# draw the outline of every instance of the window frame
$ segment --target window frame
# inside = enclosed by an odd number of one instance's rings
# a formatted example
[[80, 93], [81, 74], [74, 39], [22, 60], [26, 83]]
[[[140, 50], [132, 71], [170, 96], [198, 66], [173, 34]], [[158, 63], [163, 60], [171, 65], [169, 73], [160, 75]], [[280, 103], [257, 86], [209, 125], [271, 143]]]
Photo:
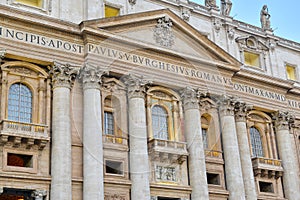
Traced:
[[[251, 149], [251, 153], [252, 157], [265, 157], [264, 148], [261, 132], [257, 127], [253, 126], [252, 125], [249, 129], [250, 139]], [[261, 141], [256, 141], [258, 140], [257, 136], [255, 139], [255, 135], [252, 134], [251, 130], [255, 129], [257, 132], [253, 134], [258, 134], [259, 136], [259, 140]], [[260, 155], [258, 151], [257, 153], [257, 146], [258, 148], [260, 145], [260, 149], [258, 149], [261, 153]], [[260, 142], [260, 144], [259, 144], [256, 142]]]
[[[6, 106], [7, 104], [6, 115], [6, 119], [10, 120], [9, 118], [9, 114], [10, 110], [9, 111], [10, 95], [10, 91], [12, 86], [17, 84], [24, 85], [31, 93], [31, 115], [30, 120], [29, 122], [25, 121], [21, 121], [20, 118], [20, 110], [18, 111], [18, 120], [11, 120], [12, 121], [18, 122], [21, 123], [33, 123], [34, 115], [34, 92], [32, 88], [27, 83], [21, 82], [14, 82], [10, 84], [7, 91], [7, 101]], [[20, 101], [20, 97], [19, 95], [19, 99]], [[18, 108], [20, 109], [20, 106]]]
[[51, 11], [49, 6], [50, 0], [40, 0], [42, 5], [41, 6], [41, 7], [34, 6], [29, 4], [26, 4], [21, 2], [17, 2], [17, 0], [9, 0], [8, 4], [10, 4], [10, 5], [24, 9], [29, 9], [36, 12], [41, 13], [49, 14]]
[[[297, 65], [292, 64], [288, 63], [285, 63], [285, 72], [286, 78], [287, 80], [296, 81], [298, 80], [298, 74]], [[289, 76], [288, 73], [288, 68], [287, 70], [288, 66], [289, 68], [293, 68], [294, 69], [294, 73], [295, 79], [292, 79], [287, 76]]]
[[[114, 8], [119, 9], [119, 13], [118, 17], [119, 16], [123, 15], [124, 11], [124, 7], [122, 5], [118, 4], [108, 1], [105, 0], [103, 3], [103, 18], [106, 18], [105, 9], [106, 5], [107, 6]], [[116, 17], [118, 16], [113, 16]], [[110, 18], [109, 16], [108, 18]]]
[[[36, 174], [38, 172], [37, 168], [38, 164], [37, 165], [38, 159], [37, 161], [38, 156], [38, 152], [34, 152], [28, 151], [25, 152], [20, 150], [10, 149], [4, 149], [3, 152], [3, 161], [2, 159], [3, 167], [3, 171], [19, 172], [26, 173]], [[9, 166], [7, 162], [8, 156], [9, 153], [14, 154], [24, 155], [28, 156], [32, 156], [32, 167], [25, 167], [13, 166]]]
[[[163, 140], [168, 140], [168, 142], [171, 138], [170, 129], [170, 118], [168, 110], [164, 105], [158, 104], [154, 104], [153, 106], [152, 104], [151, 111], [151, 126], [153, 137], [154, 139]], [[160, 107], [165, 111], [166, 115], [166, 119], [165, 122], [166, 120], [167, 132], [167, 137], [166, 139], [162, 138], [159, 138], [155, 137], [155, 135], [153, 127], [153, 108], [155, 107]]]

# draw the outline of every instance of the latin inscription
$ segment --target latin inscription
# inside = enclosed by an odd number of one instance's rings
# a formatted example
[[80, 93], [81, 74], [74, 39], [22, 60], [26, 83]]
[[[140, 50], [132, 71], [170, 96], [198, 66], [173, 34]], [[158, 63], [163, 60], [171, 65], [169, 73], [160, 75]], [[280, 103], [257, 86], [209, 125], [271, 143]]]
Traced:
[[81, 45], [67, 41], [52, 38], [35, 34], [7, 28], [2, 26], [0, 26], [0, 38], [3, 38], [22, 42], [26, 43], [54, 49], [61, 50], [74, 53], [79, 53], [79, 54], [83, 53], [83, 45]]

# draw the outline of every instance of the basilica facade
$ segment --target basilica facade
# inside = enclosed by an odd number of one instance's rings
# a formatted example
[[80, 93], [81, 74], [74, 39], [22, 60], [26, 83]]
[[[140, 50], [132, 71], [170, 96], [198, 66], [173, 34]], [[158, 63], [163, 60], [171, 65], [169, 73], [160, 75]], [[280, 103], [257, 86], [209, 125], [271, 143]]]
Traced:
[[230, 13], [233, 3], [229, 0], [222, 0], [219, 6], [215, 1], [207, 0], [204, 5], [185, 0], [72, 0], [67, 1], [51, 0], [0, 0], [0, 172], [0, 200], [209, 200], [285, 200], [300, 200], [300, 44], [277, 36], [273, 31], [269, 11], [265, 5], [257, 13], [261, 20], [261, 28], [234, 19]]

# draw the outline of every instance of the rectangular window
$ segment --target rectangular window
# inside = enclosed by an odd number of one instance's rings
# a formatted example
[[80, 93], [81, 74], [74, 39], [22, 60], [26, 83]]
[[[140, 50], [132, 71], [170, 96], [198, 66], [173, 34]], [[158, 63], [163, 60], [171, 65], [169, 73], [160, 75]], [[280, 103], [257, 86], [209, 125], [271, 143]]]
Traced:
[[105, 16], [106, 18], [119, 16], [120, 12], [120, 9], [118, 8], [107, 5], [105, 5]]
[[20, 3], [26, 5], [37, 7], [42, 7], [42, 0], [15, 0], [16, 3]]
[[260, 192], [263, 192], [274, 193], [273, 185], [272, 183], [259, 181], [259, 184]]
[[202, 133], [203, 145], [204, 149], [208, 149], [208, 144], [207, 133], [207, 129], [206, 128], [202, 128]]
[[249, 66], [260, 67], [260, 58], [259, 54], [249, 52], [245, 51], [244, 52], [244, 64]]
[[216, 185], [220, 185], [220, 176], [219, 174], [207, 173], [207, 183], [210, 184]]
[[32, 160], [33, 156], [31, 155], [16, 154], [12, 153], [8, 153], [7, 156], [7, 166], [20, 167], [33, 168], [33, 162]]
[[296, 68], [295, 67], [290, 65], [286, 65], [286, 71], [287, 79], [292, 80], [296, 80]]
[[107, 160], [105, 162], [105, 170], [107, 174], [110, 174], [123, 175], [123, 164], [122, 162]]
[[104, 114], [104, 134], [109, 135], [114, 135], [114, 117], [112, 112], [105, 111]]

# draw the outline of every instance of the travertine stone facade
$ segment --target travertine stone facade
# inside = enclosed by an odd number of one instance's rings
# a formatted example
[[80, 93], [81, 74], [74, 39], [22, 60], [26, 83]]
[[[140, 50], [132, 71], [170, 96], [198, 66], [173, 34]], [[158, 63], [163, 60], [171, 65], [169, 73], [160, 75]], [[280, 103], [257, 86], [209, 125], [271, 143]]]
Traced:
[[[105, 0], [72, 1], [44, 0], [33, 1], [21, 0], [0, 0], [0, 171], [0, 199], [73, 200], [93, 199], [144, 200], [227, 200], [256, 199], [273, 200], [300, 199], [300, 139], [300, 87], [299, 83], [300, 71], [300, 44], [275, 36], [272, 30], [253, 26], [236, 20], [230, 16], [232, 1], [207, 1], [201, 5], [185, 0]], [[111, 18], [105, 17], [113, 12], [120, 16]]]

